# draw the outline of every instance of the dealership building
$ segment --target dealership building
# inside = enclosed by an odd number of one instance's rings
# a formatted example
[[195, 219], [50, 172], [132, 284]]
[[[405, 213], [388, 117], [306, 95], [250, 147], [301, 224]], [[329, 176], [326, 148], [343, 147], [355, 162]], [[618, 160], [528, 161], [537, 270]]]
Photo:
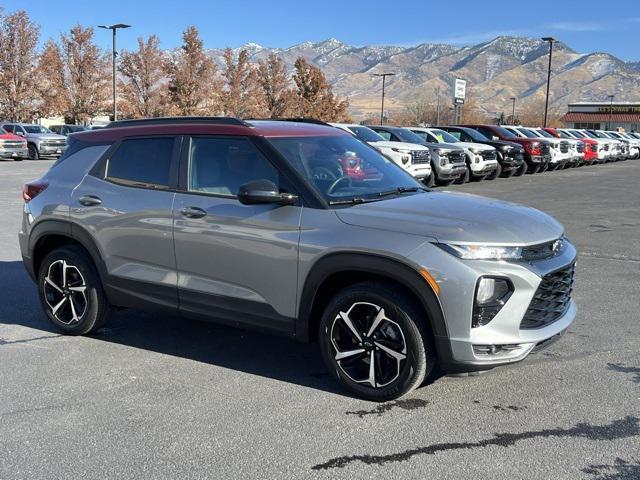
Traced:
[[571, 128], [606, 129], [624, 129], [624, 131], [640, 131], [640, 103], [616, 102], [612, 103], [608, 102], [582, 102], [578, 103], [573, 103], [568, 105], [568, 112], [560, 118], [566, 127]]

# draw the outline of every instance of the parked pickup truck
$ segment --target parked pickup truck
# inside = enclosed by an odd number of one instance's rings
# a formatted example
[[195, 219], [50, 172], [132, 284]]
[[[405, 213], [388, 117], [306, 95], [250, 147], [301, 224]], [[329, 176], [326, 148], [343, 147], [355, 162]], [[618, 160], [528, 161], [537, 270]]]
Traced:
[[365, 126], [356, 124], [334, 123], [329, 124], [341, 129], [351, 134], [375, 148], [416, 178], [422, 180], [428, 181], [432, 173], [430, 152], [428, 148], [419, 144], [385, 141], [378, 133]]
[[369, 127], [378, 133], [386, 140], [394, 142], [403, 142], [416, 143], [428, 147], [431, 153], [431, 162], [433, 174], [428, 185], [432, 187], [435, 183], [441, 186], [448, 186], [467, 172], [464, 149], [453, 145], [427, 142], [419, 136], [408, 129], [399, 127], [374, 125], [369, 125]]
[[504, 125], [503, 127], [515, 134], [524, 137], [522, 138], [540, 139], [549, 142], [551, 158], [547, 170], [563, 169], [572, 159], [572, 154], [570, 150], [570, 146], [568, 141], [555, 138], [556, 137], [547, 137], [536, 130], [520, 126], [508, 126]]
[[538, 127], [536, 128], [528, 128], [528, 130], [541, 136], [559, 142], [560, 149], [561, 153], [564, 148], [563, 142], [567, 142], [569, 146], [569, 160], [564, 165], [565, 168], [581, 166], [583, 164], [585, 156], [584, 151], [585, 143], [576, 139], [563, 139], [552, 134], [542, 128]]
[[475, 124], [473, 125], [463, 125], [475, 129], [486, 136], [495, 140], [500, 140], [512, 142], [520, 144], [525, 149], [525, 159], [527, 167], [527, 173], [534, 173], [546, 171], [549, 163], [551, 159], [550, 146], [549, 142], [539, 139], [524, 138], [498, 125]]
[[463, 142], [471, 142], [491, 146], [496, 149], [497, 159], [500, 165], [501, 172], [500, 176], [507, 178], [513, 176], [520, 176], [526, 172], [526, 164], [524, 160], [524, 151], [523, 147], [516, 143], [490, 139], [478, 131], [471, 128], [458, 126], [439, 126], [438, 128], [447, 132], [457, 139]]
[[425, 141], [442, 144], [448, 144], [458, 146], [464, 149], [466, 157], [467, 168], [467, 172], [459, 179], [458, 183], [465, 183], [471, 180], [479, 181], [486, 178], [492, 180], [498, 177], [501, 173], [499, 164], [497, 160], [496, 149], [493, 147], [473, 142], [464, 142], [445, 131], [437, 128], [413, 127], [407, 127], [412, 131], [424, 139]]
[[15, 161], [20, 161], [28, 157], [28, 152], [27, 143], [25, 139], [19, 136], [13, 134], [1, 128], [0, 129], [0, 159], [5, 160], [11, 159]]
[[28, 148], [28, 158], [32, 160], [36, 160], [43, 157], [49, 157], [58, 158], [63, 154], [67, 147], [66, 136], [55, 134], [45, 127], [41, 125], [33, 124], [11, 123], [5, 123], [0, 126], [6, 130], [27, 140]]
[[[565, 130], [548, 127], [542, 129], [556, 138], [562, 138], [569, 141], [580, 142], [583, 144], [583, 155], [582, 162], [578, 164], [579, 166], [584, 165], [590, 165], [598, 161], [598, 142], [589, 138], [577, 138], [573, 136]], [[576, 150], [580, 149], [579, 144], [576, 144]]]

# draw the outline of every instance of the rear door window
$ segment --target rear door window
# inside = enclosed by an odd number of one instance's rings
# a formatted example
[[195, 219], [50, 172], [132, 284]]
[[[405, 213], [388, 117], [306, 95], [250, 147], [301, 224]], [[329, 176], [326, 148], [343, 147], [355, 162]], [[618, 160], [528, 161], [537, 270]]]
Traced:
[[154, 138], [127, 139], [121, 143], [107, 161], [105, 178], [112, 182], [130, 186], [165, 189], [170, 188], [173, 183], [173, 165], [175, 138], [171, 137], [160, 137]]

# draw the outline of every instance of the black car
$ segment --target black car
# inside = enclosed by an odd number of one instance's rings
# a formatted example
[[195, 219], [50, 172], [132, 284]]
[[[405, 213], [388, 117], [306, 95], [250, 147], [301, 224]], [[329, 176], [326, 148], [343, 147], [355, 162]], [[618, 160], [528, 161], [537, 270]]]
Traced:
[[437, 128], [446, 131], [463, 142], [472, 142], [484, 144], [494, 147], [497, 151], [497, 158], [502, 168], [501, 177], [521, 176], [525, 172], [524, 149], [519, 144], [501, 140], [494, 140], [490, 139], [478, 131], [471, 128], [459, 126], [438, 126]]

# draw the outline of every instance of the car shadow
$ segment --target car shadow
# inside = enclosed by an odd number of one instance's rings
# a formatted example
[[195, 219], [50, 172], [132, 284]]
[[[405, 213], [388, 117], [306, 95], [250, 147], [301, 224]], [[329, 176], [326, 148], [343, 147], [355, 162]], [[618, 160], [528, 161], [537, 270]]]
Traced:
[[[90, 336], [96, 339], [174, 356], [261, 376], [342, 395], [347, 395], [330, 376], [322, 362], [317, 344], [303, 344], [287, 338], [183, 318], [133, 310], [124, 310], [114, 314], [106, 326]], [[19, 325], [42, 332], [59, 333], [41, 310], [36, 287], [28, 276], [21, 262], [0, 262], [0, 291], [4, 293], [0, 305], [0, 324]]]

